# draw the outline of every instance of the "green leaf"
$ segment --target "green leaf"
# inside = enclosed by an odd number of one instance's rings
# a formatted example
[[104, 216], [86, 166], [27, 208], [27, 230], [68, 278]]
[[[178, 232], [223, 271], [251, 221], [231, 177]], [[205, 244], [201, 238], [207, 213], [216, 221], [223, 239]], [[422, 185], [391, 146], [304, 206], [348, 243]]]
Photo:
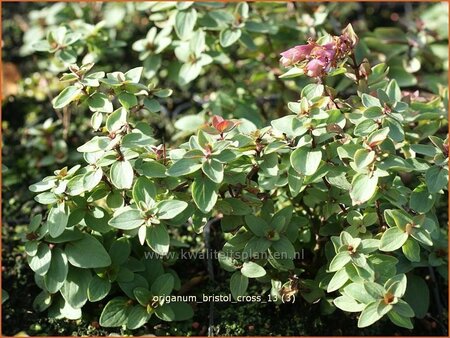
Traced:
[[357, 124], [357, 125], [354, 130], [354, 135], [357, 136], [366, 136], [377, 130], [378, 126], [372, 119], [367, 119]]
[[394, 251], [398, 249], [403, 246], [403, 244], [407, 241], [408, 237], [408, 234], [397, 227], [393, 227], [388, 229], [383, 233], [383, 234], [380, 241], [380, 250], [383, 251], [387, 252]]
[[391, 321], [391, 322], [400, 327], [402, 327], [408, 329], [413, 329], [413, 325], [410, 318], [405, 317], [400, 315], [400, 314], [395, 311], [390, 311], [388, 314], [388, 316]]
[[161, 106], [159, 102], [155, 99], [151, 99], [145, 98], [144, 101], [144, 105], [149, 111], [153, 113], [157, 113], [161, 111]]
[[112, 261], [112, 264], [118, 266], [124, 264], [127, 260], [131, 252], [131, 246], [129, 241], [127, 237], [121, 237], [119, 238], [113, 242], [109, 250], [109, 254]]
[[127, 230], [131, 230], [137, 228], [144, 223], [144, 219], [141, 214], [141, 211], [136, 209], [129, 209], [115, 215], [108, 223], [111, 226], [118, 229]]
[[359, 149], [355, 154], [354, 158], [355, 164], [358, 169], [362, 169], [365, 168], [372, 163], [375, 159], [375, 152], [373, 151], [368, 151], [365, 149]]
[[258, 254], [266, 252], [272, 244], [272, 242], [267, 239], [255, 236], [250, 239], [245, 246], [243, 252], [244, 252], [250, 257], [258, 256]]
[[322, 152], [319, 150], [312, 150], [308, 148], [298, 148], [293, 151], [290, 157], [290, 162], [293, 168], [299, 173], [308, 176], [313, 175], [317, 170], [319, 166], [320, 162], [322, 158]]
[[378, 299], [383, 298], [383, 297], [385, 293], [384, 287], [379, 284], [374, 282], [369, 281], [365, 281], [363, 284], [364, 288], [367, 292], [369, 294], [375, 299]]
[[296, 197], [300, 192], [301, 188], [302, 188], [304, 179], [304, 175], [297, 173], [297, 172], [294, 168], [290, 167], [288, 170], [288, 184], [290, 192], [292, 196], [292, 197]]
[[405, 293], [404, 298], [409, 304], [412, 308], [417, 318], [423, 318], [427, 315], [430, 303], [430, 293], [429, 288], [427, 284], [424, 279], [414, 274], [409, 274], [408, 279], [407, 288]]
[[224, 169], [223, 164], [218, 161], [214, 159], [210, 159], [206, 161], [205, 161], [202, 166], [202, 170], [213, 182], [218, 183], [220, 184], [223, 180], [224, 174]]
[[135, 289], [134, 287], [133, 293], [137, 301], [143, 306], [147, 306], [152, 300], [153, 296], [151, 292], [146, 288], [142, 287], [136, 287]]
[[148, 313], [147, 308], [140, 305], [134, 305], [130, 310], [127, 315], [127, 320], [126, 324], [127, 328], [131, 330], [136, 329], [144, 325], [148, 321], [151, 316], [152, 315]]
[[103, 150], [109, 145], [110, 140], [108, 137], [104, 136], [98, 137], [100, 136], [96, 136], [81, 146], [77, 148], [77, 151], [85, 153], [95, 152]]
[[126, 80], [131, 82], [134, 83], [139, 83], [143, 71], [143, 67], [137, 67], [127, 71], [124, 75]]
[[309, 304], [317, 303], [319, 300], [324, 298], [324, 292], [319, 286], [317, 281], [313, 280], [303, 279], [300, 283], [300, 287], [304, 290], [301, 294], [301, 295]]
[[342, 251], [344, 252], [339, 252], [332, 260], [330, 264], [329, 270], [330, 272], [334, 272], [339, 270], [341, 269], [347, 264], [351, 261], [351, 257], [349, 253], [346, 251]]
[[51, 208], [47, 218], [47, 224], [49, 231], [51, 237], [55, 238], [61, 235], [64, 231], [67, 225], [69, 217], [68, 211], [66, 208], [64, 203], [61, 203]]
[[362, 311], [365, 307], [367, 305], [356, 302], [353, 298], [352, 298], [348, 296], [344, 295], [333, 300], [334, 305], [340, 309], [344, 311], [351, 312], [358, 312]]
[[76, 99], [82, 92], [83, 91], [79, 88], [75, 86], [69, 86], [64, 89], [52, 102], [53, 106], [53, 108], [58, 109], [64, 108], [66, 106]]
[[202, 64], [199, 62], [190, 61], [185, 63], [181, 66], [178, 76], [179, 75], [178, 81], [181, 86], [183, 86], [187, 84], [195, 79], [199, 76], [202, 69]]
[[137, 105], [138, 103], [137, 97], [129, 92], [123, 91], [118, 95], [118, 99], [121, 104], [124, 108], [128, 110], [133, 107]]
[[435, 202], [435, 196], [429, 192], [427, 187], [425, 184], [421, 184], [413, 190], [411, 194], [409, 204], [410, 208], [414, 210], [419, 213], [426, 213], [431, 210]]
[[293, 67], [283, 74], [279, 76], [279, 78], [284, 79], [288, 79], [300, 76], [304, 74], [304, 70], [301, 68], [297, 67]]
[[113, 112], [109, 115], [106, 121], [106, 126], [108, 131], [111, 132], [115, 132], [119, 130], [121, 128], [127, 123], [128, 113], [126, 109], [122, 107]]
[[371, 325], [383, 317], [382, 316], [378, 311], [379, 304], [383, 301], [377, 301], [371, 303], [367, 305], [361, 313], [358, 322], [358, 328], [363, 328]]
[[72, 307], [76, 309], [81, 308], [87, 301], [87, 292], [91, 277], [91, 273], [89, 270], [70, 267], [66, 278], [61, 289], [61, 294], [67, 303]]
[[148, 289], [149, 285], [146, 278], [145, 278], [141, 275], [133, 272], [134, 278], [131, 280], [118, 282], [120, 289], [131, 299], [135, 299], [134, 292], [135, 289], [140, 287]]
[[110, 171], [110, 175], [111, 183], [119, 189], [130, 189], [132, 185], [134, 174], [133, 169], [129, 161], [117, 161], [112, 164]]
[[433, 246], [433, 242], [429, 233], [426, 229], [418, 227], [414, 227], [412, 230], [411, 235], [414, 239], [425, 245], [429, 246]]
[[95, 268], [106, 267], [111, 264], [111, 260], [108, 254], [101, 243], [94, 237], [88, 234], [84, 234], [83, 238], [79, 240], [67, 243], [65, 248], [65, 252], [67, 256], [68, 260], [73, 266], [87, 269], [88, 268]]
[[401, 229], [401, 230], [405, 230], [408, 223], [412, 224], [413, 222], [412, 218], [405, 212], [400, 210], [394, 209], [387, 209], [384, 211], [384, 215], [387, 223], [390, 227], [397, 227]]
[[28, 256], [35, 256], [37, 253], [38, 245], [40, 244], [38, 241], [34, 240], [26, 242], [25, 241], [24, 249]]
[[54, 204], [58, 202], [58, 198], [54, 193], [50, 192], [43, 192], [34, 197], [35, 200], [39, 203], [47, 205]]
[[[41, 291], [35, 298], [32, 305], [34, 310], [38, 312], [42, 312], [49, 308], [52, 303], [52, 295], [46, 291]], [[5, 297], [5, 292], [2, 288], [2, 304], [10, 297], [6, 294], [7, 297]]]
[[162, 256], [168, 255], [170, 240], [168, 232], [164, 224], [153, 224], [149, 227], [147, 227], [146, 238], [147, 243], [152, 249], [156, 253]]
[[188, 10], [180, 11], [176, 14], [175, 21], [175, 30], [178, 36], [181, 40], [185, 40], [190, 37], [192, 33], [197, 20], [197, 11], [193, 8]]
[[204, 117], [200, 115], [184, 115], [176, 120], [174, 124], [174, 127], [179, 130], [186, 131], [196, 132], [204, 123]]
[[117, 209], [122, 207], [124, 203], [124, 200], [121, 193], [117, 190], [114, 190], [110, 192], [107, 197], [106, 202], [108, 206], [109, 207], [113, 209]]
[[186, 158], [182, 158], [173, 164], [167, 171], [167, 175], [174, 177], [177, 177], [190, 174], [195, 172], [201, 168], [202, 166], [198, 159]]
[[48, 271], [44, 277], [44, 281], [46, 288], [49, 292], [53, 294], [60, 290], [63, 285], [68, 273], [68, 263], [66, 254], [59, 248], [55, 248], [52, 250], [51, 261], [50, 266]]
[[166, 167], [162, 164], [156, 161], [152, 160], [148, 161], [146, 161], [142, 163], [140, 169], [142, 172], [142, 174], [148, 177], [154, 177], [159, 178], [166, 177]]
[[162, 296], [167, 296], [171, 294], [174, 287], [174, 283], [175, 281], [173, 275], [169, 273], [167, 273], [158, 277], [153, 283], [151, 287], [151, 292], [153, 295]]
[[364, 106], [364, 107], [368, 108], [373, 106], [380, 107], [381, 107], [381, 103], [380, 103], [379, 99], [373, 96], [363, 93], [361, 97], [362, 102]]
[[266, 233], [269, 229], [269, 225], [265, 220], [260, 217], [255, 216], [251, 214], [245, 216], [245, 221], [250, 230], [256, 235], [260, 237], [264, 237]]
[[37, 274], [42, 276], [47, 273], [51, 265], [52, 253], [48, 245], [44, 243], [40, 243], [37, 250], [36, 255], [27, 257], [28, 263], [31, 269]]
[[236, 198], [226, 198], [222, 200], [230, 207], [229, 212], [230, 215], [237, 216], [244, 216], [249, 214], [252, 213], [252, 208], [245, 202], [240, 199]]
[[390, 100], [394, 102], [399, 101], [401, 101], [402, 96], [401, 94], [401, 90], [397, 83], [398, 82], [394, 79], [390, 81], [386, 89], [386, 92]]
[[317, 97], [321, 97], [323, 95], [324, 91], [324, 86], [320, 84], [316, 84], [312, 83], [314, 84], [309, 84], [304, 87], [301, 92], [301, 96], [302, 98], [304, 97], [310, 101], [315, 98]]
[[49, 308], [49, 316], [52, 317], [63, 317], [67, 319], [73, 320], [77, 320], [81, 318], [82, 313], [81, 309], [77, 309], [73, 307], [66, 301], [61, 297], [57, 297], [55, 302], [54, 300], [53, 302], [53, 306]]
[[359, 205], [366, 202], [374, 196], [376, 192], [377, 188], [378, 181], [378, 177], [374, 175], [370, 177], [366, 174], [356, 174], [352, 181], [350, 193], [353, 205]]
[[146, 210], [153, 206], [157, 193], [155, 184], [151, 180], [146, 177], [140, 176], [136, 181], [133, 187], [132, 196], [133, 194], [133, 199], [139, 208]]
[[293, 245], [289, 239], [286, 236], [282, 235], [279, 240], [273, 242], [272, 244], [272, 248], [276, 251], [285, 256], [284, 258], [290, 259], [294, 259], [295, 255], [295, 249]]
[[387, 127], [389, 131], [388, 136], [391, 140], [398, 143], [403, 142], [405, 134], [403, 125], [399, 122], [392, 118], [388, 117], [383, 120], [383, 127]]
[[242, 275], [249, 278], [258, 278], [266, 275], [266, 272], [264, 268], [256, 263], [252, 262], [245, 262], [242, 267], [241, 270]]
[[[349, 279], [348, 273], [347, 273], [346, 269], [339, 269], [333, 276], [328, 285], [327, 290], [328, 293], [335, 291], [341, 288]], [[337, 307], [336, 303], [335, 304]], [[347, 311], [349, 310], [344, 310]]]
[[183, 201], [173, 200], [165, 200], [167, 201], [162, 201], [157, 204], [158, 211], [157, 212], [157, 217], [160, 219], [172, 219], [179, 215], [181, 213], [188, 207], [187, 203]]
[[170, 303], [170, 307], [171, 307], [175, 315], [175, 320], [178, 321], [182, 321], [187, 320], [192, 318], [194, 314], [192, 308], [189, 304], [182, 302], [179, 302], [175, 303]]
[[111, 113], [113, 110], [113, 106], [111, 102], [106, 95], [106, 94], [100, 92], [96, 92], [88, 98], [87, 102], [90, 110], [94, 112], [100, 112]]
[[226, 48], [232, 45], [237, 41], [238, 41], [242, 34], [242, 31], [238, 28], [224, 28], [220, 33], [219, 39], [220, 41], [221, 46]]
[[241, 273], [240, 271], [236, 271], [231, 277], [230, 282], [230, 289], [234, 299], [237, 299], [238, 296], [243, 296], [245, 293], [247, 289], [248, 285], [248, 278]]
[[103, 176], [103, 172], [101, 168], [97, 168], [96, 170], [92, 171], [89, 172], [84, 175], [83, 176], [83, 189], [87, 191], [92, 191], [100, 182]]
[[402, 316], [407, 317], [414, 317], [415, 315], [414, 311], [408, 303], [400, 299], [399, 299], [397, 303], [393, 305], [393, 310]]
[[33, 184], [29, 186], [29, 190], [36, 193], [38, 192], [42, 192], [48, 190], [49, 190], [55, 186], [55, 180], [50, 180], [46, 181], [43, 181]]
[[405, 256], [409, 261], [414, 262], [420, 262], [420, 247], [418, 243], [410, 237], [409, 237], [402, 247], [402, 250]]
[[217, 185], [209, 179], [205, 177], [196, 178], [192, 184], [192, 196], [195, 203], [200, 210], [204, 213], [210, 212], [215, 205], [218, 197], [217, 190]]
[[427, 186], [430, 193], [436, 193], [448, 186], [448, 170], [443, 168], [443, 167], [438, 166], [434, 165], [436, 166], [432, 166], [426, 171], [425, 176], [425, 181]]
[[89, 301], [91, 302], [95, 302], [99, 301], [103, 299], [109, 294], [111, 287], [111, 283], [107, 280], [99, 277], [95, 275], [90, 281], [88, 287], [87, 293]]
[[375, 300], [366, 290], [366, 289], [362, 283], [351, 283], [344, 288], [344, 294], [356, 300], [361, 303], [368, 304], [374, 301]]
[[155, 311], [156, 316], [162, 320], [167, 321], [171, 321], [175, 320], [175, 314], [171, 306], [167, 303], [156, 308]]
[[128, 317], [129, 310], [128, 299], [124, 297], [116, 297], [108, 302], [101, 314], [99, 322], [101, 326], [106, 327], [119, 327], [126, 324]]

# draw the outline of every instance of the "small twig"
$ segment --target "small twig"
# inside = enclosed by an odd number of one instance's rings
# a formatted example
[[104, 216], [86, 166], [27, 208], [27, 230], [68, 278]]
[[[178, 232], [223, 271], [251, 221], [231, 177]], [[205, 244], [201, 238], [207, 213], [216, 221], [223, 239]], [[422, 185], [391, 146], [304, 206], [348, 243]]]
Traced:
[[380, 229], [380, 231], [384, 229], [385, 228], [385, 224], [383, 218], [380, 207], [380, 203], [378, 199], [375, 203], [376, 211], [379, 223]]
[[172, 190], [173, 192], [177, 192], [182, 191], [188, 188], [190, 184], [186, 181], [187, 182], [184, 182], [180, 184], [173, 189]]
[[247, 177], [246, 177], [249, 182], [258, 172], [260, 168], [259, 167], [257, 164], [255, 164], [247, 175]]
[[[211, 218], [206, 224], [203, 231], [205, 243], [207, 262], [207, 268], [209, 279], [214, 282], [215, 278], [214, 274], [213, 263], [211, 255], [211, 226], [218, 218]], [[214, 302], [210, 300], [209, 306], [210, 304], [209, 313], [209, 317], [208, 336], [214, 336]]]
[[67, 106], [63, 108], [63, 121], [62, 119], [63, 127], [63, 136], [64, 140], [67, 140], [69, 131], [70, 121], [71, 117], [71, 113], [70, 108], [69, 110]]
[[[323, 177], [322, 178], [322, 179], [327, 188], [330, 194], [332, 186], [331, 185], [328, 181], [325, 176]], [[342, 211], [342, 212], [346, 213], [347, 211], [347, 210], [344, 204], [342, 203], [338, 203], [338, 205]]]
[[103, 174], [102, 180], [107, 184], [111, 191], [115, 190], [114, 189], [114, 188], [112, 184], [109, 180], [105, 174]]
[[433, 267], [429, 266], [428, 268], [430, 273], [430, 277], [432, 282], [432, 290], [436, 305], [437, 309], [437, 315], [436, 313], [437, 320], [438, 318], [437, 323], [438, 323], [444, 336], [448, 336], [446, 327], [443, 324], [441, 319], [444, 312], [444, 309], [441, 300], [439, 290], [438, 282]]
[[329, 89], [329, 88], [326, 84], [326, 77], [322, 77], [321, 80], [322, 83], [324, 87], [326, 93], [330, 98], [335, 107], [335, 108], [339, 109], [339, 108], [336, 102], [334, 97]]
[[359, 70], [359, 66], [356, 60], [355, 54], [353, 52], [351, 55], [350, 53], [350, 57], [353, 63], [354, 64], [350, 64], [350, 65], [353, 69], [355, 73], [356, 79], [356, 83], [358, 83], [361, 78]]
[[218, 63], [217, 66], [226, 77], [229, 78], [235, 85], [237, 82], [237, 81], [234, 77], [222, 64]]

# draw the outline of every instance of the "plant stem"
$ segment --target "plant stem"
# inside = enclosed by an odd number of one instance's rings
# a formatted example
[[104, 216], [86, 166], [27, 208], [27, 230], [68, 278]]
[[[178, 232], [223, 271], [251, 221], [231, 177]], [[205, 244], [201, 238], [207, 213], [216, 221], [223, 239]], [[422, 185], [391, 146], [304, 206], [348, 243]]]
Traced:
[[[207, 256], [207, 269], [210, 280], [214, 282], [215, 277], [214, 276], [213, 262], [211, 256], [211, 226], [218, 218], [211, 218], [206, 224], [203, 231], [205, 243], [206, 252]], [[214, 302], [210, 300], [209, 306], [210, 304], [209, 313], [209, 317], [208, 336], [214, 336], [213, 328], [214, 330]]]
[[381, 211], [380, 207], [380, 203], [378, 199], [375, 203], [376, 211], [379, 223], [380, 229], [381, 232], [385, 226], [385, 225]]

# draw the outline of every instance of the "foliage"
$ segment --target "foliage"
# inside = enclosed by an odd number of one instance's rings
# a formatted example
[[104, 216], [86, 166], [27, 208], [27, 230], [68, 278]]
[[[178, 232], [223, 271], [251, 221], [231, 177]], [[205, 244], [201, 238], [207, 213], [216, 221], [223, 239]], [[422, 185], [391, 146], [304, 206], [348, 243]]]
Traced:
[[[406, 292], [407, 277], [396, 268], [397, 258], [381, 253], [402, 250], [398, 257], [421, 263], [421, 251], [433, 252], [433, 239], [442, 235], [432, 210], [434, 202], [447, 186], [448, 177], [446, 141], [432, 136], [434, 143], [418, 144], [423, 138], [419, 123], [414, 129], [418, 137], [406, 137], [418, 115], [403, 99], [396, 80], [387, 81], [382, 76], [375, 84], [370, 77], [377, 69], [362, 69], [351, 62], [358, 86], [368, 88], [350, 105], [338, 100], [332, 89], [321, 84], [310, 84], [303, 89], [300, 102], [292, 102], [290, 108], [294, 114], [272, 121], [273, 128], [258, 129], [248, 120], [232, 121], [216, 116], [185, 143], [174, 149], [163, 149], [155, 144], [151, 128], [141, 122], [134, 124], [132, 114], [135, 108], [147, 109], [153, 97], [170, 95], [169, 91], [139, 84], [143, 68], [135, 68], [123, 73], [90, 72], [92, 64], [79, 67], [72, 65], [60, 79], [70, 83], [52, 102], [55, 109], [63, 108], [72, 103], [88, 105], [93, 112], [91, 123], [97, 135], [78, 148], [88, 164], [58, 171], [30, 187], [37, 195], [35, 200], [50, 207], [46, 222], [37, 215], [30, 225], [26, 248], [30, 266], [42, 280], [43, 292], [37, 300], [38, 308], [45, 309], [52, 304], [57, 315], [78, 318], [85, 301], [99, 301], [109, 294], [112, 283], [117, 283], [126, 297], [118, 296], [108, 302], [100, 318], [100, 325], [136, 328], [146, 323], [153, 313], [163, 320], [182, 320], [192, 315], [186, 304], [155, 301], [154, 297], [170, 295], [174, 287], [174, 275], [165, 272], [159, 260], [149, 264], [143, 254], [145, 244], [157, 255], [166, 256], [170, 249], [170, 228], [183, 225], [190, 220], [199, 232], [211, 217], [220, 217], [224, 231], [235, 233], [225, 245], [221, 262], [228, 271], [235, 271], [230, 280], [231, 292], [236, 299], [245, 294], [250, 278], [258, 278], [272, 285], [272, 294], [282, 296], [283, 288], [297, 289], [289, 280], [289, 274], [303, 274], [293, 263], [300, 226], [312, 228], [305, 210], [314, 210], [339, 227], [331, 238], [334, 250], [327, 274], [309, 283], [313, 289], [302, 295], [309, 302], [324, 296], [318, 285], [330, 292], [340, 289], [343, 295], [334, 300], [335, 306], [347, 312], [361, 311], [358, 327], [364, 327], [372, 324], [386, 314], [397, 325], [412, 328], [413, 309], [402, 298]], [[306, 66], [308, 75], [319, 78], [323, 84], [325, 76], [339, 74], [357, 40], [349, 26], [340, 37], [326, 45], [329, 53], [323, 57], [331, 64], [311, 73], [310, 60]], [[400, 173], [412, 173], [418, 182], [415, 189], [404, 186]], [[438, 128], [445, 122], [439, 110], [427, 116]], [[334, 44], [344, 43], [346, 50], [342, 53]], [[414, 197], [413, 192], [422, 186], [426, 189]], [[311, 51], [321, 47], [310, 41]], [[378, 222], [379, 229], [365, 229]], [[112, 100], [121, 105], [114, 111]], [[358, 216], [362, 218], [364, 229], [358, 223]], [[343, 66], [332, 60], [338, 56]], [[383, 232], [384, 221], [390, 228]], [[352, 222], [356, 227], [345, 227]]]
[[[21, 53], [41, 52], [41, 68], [63, 73], [51, 106], [59, 113], [66, 138], [79, 153], [68, 156], [66, 142], [56, 162], [69, 164], [29, 187], [40, 206], [35, 206], [24, 246], [38, 286], [43, 290], [34, 301], [35, 309], [55, 318], [79, 319], [89, 303], [106, 302], [99, 320], [101, 326], [137, 329], [151, 320], [182, 321], [194, 316], [190, 305], [164, 298], [179, 293], [184, 278], [176, 268], [176, 255], [184, 245], [178, 235], [183, 231], [201, 235], [210, 224], [220, 224], [223, 246], [218, 257], [221, 268], [228, 274], [231, 295], [237, 300], [253, 285], [278, 304], [301, 297], [303, 302], [324, 304], [359, 314], [358, 327], [366, 327], [386, 316], [396, 325], [412, 330], [414, 317], [424, 317], [423, 304], [429, 304], [428, 292], [410, 293], [424, 283], [419, 269], [431, 266], [447, 279], [447, 230], [438, 211], [446, 202], [448, 175], [448, 141], [446, 137], [448, 91], [436, 77], [426, 79], [427, 68], [446, 69], [446, 61], [438, 47], [423, 52], [423, 44], [440, 45], [439, 38], [420, 28], [408, 27], [407, 33], [390, 27], [356, 35], [351, 25], [334, 37], [321, 29], [331, 6], [315, 10], [311, 27], [278, 24], [277, 16], [263, 12], [265, 5], [188, 3], [150, 3], [118, 5], [110, 2], [104, 12], [94, 9], [96, 16], [105, 15], [105, 21], [89, 23], [90, 10], [72, 5], [55, 4], [33, 14], [36, 22], [52, 13], [52, 21], [28, 34]], [[116, 66], [111, 59], [127, 51], [117, 35], [125, 39], [136, 34], [141, 36], [131, 45], [143, 67]], [[166, 113], [181, 98], [202, 111], [173, 120]], [[152, 23], [142, 27], [130, 25], [124, 33], [115, 27], [132, 13], [138, 18], [149, 17]], [[35, 139], [46, 140], [60, 125], [48, 120]], [[262, 54], [267, 47], [272, 55], [281, 52], [281, 70]], [[66, 118], [85, 121], [88, 114], [90, 127], [75, 128]], [[409, 91], [419, 80], [433, 95]], [[192, 88], [204, 98], [192, 104]], [[308, 263], [297, 255], [306, 250], [312, 258]], [[209, 74], [221, 74], [225, 81], [209, 80]], [[282, 51], [299, 42], [298, 33], [307, 43]], [[279, 95], [274, 106], [267, 94]]]

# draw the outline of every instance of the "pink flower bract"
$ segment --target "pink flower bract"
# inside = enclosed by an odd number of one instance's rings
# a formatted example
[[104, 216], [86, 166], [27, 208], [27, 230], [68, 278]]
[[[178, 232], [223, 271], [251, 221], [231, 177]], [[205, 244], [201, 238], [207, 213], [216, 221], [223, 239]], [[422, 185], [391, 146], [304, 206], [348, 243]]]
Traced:
[[285, 51], [280, 54], [282, 57], [280, 60], [283, 66], [287, 67], [294, 64], [302, 61], [306, 59], [306, 58], [311, 52], [315, 45], [311, 44], [306, 44], [308, 45], [299, 45], [289, 49]]

